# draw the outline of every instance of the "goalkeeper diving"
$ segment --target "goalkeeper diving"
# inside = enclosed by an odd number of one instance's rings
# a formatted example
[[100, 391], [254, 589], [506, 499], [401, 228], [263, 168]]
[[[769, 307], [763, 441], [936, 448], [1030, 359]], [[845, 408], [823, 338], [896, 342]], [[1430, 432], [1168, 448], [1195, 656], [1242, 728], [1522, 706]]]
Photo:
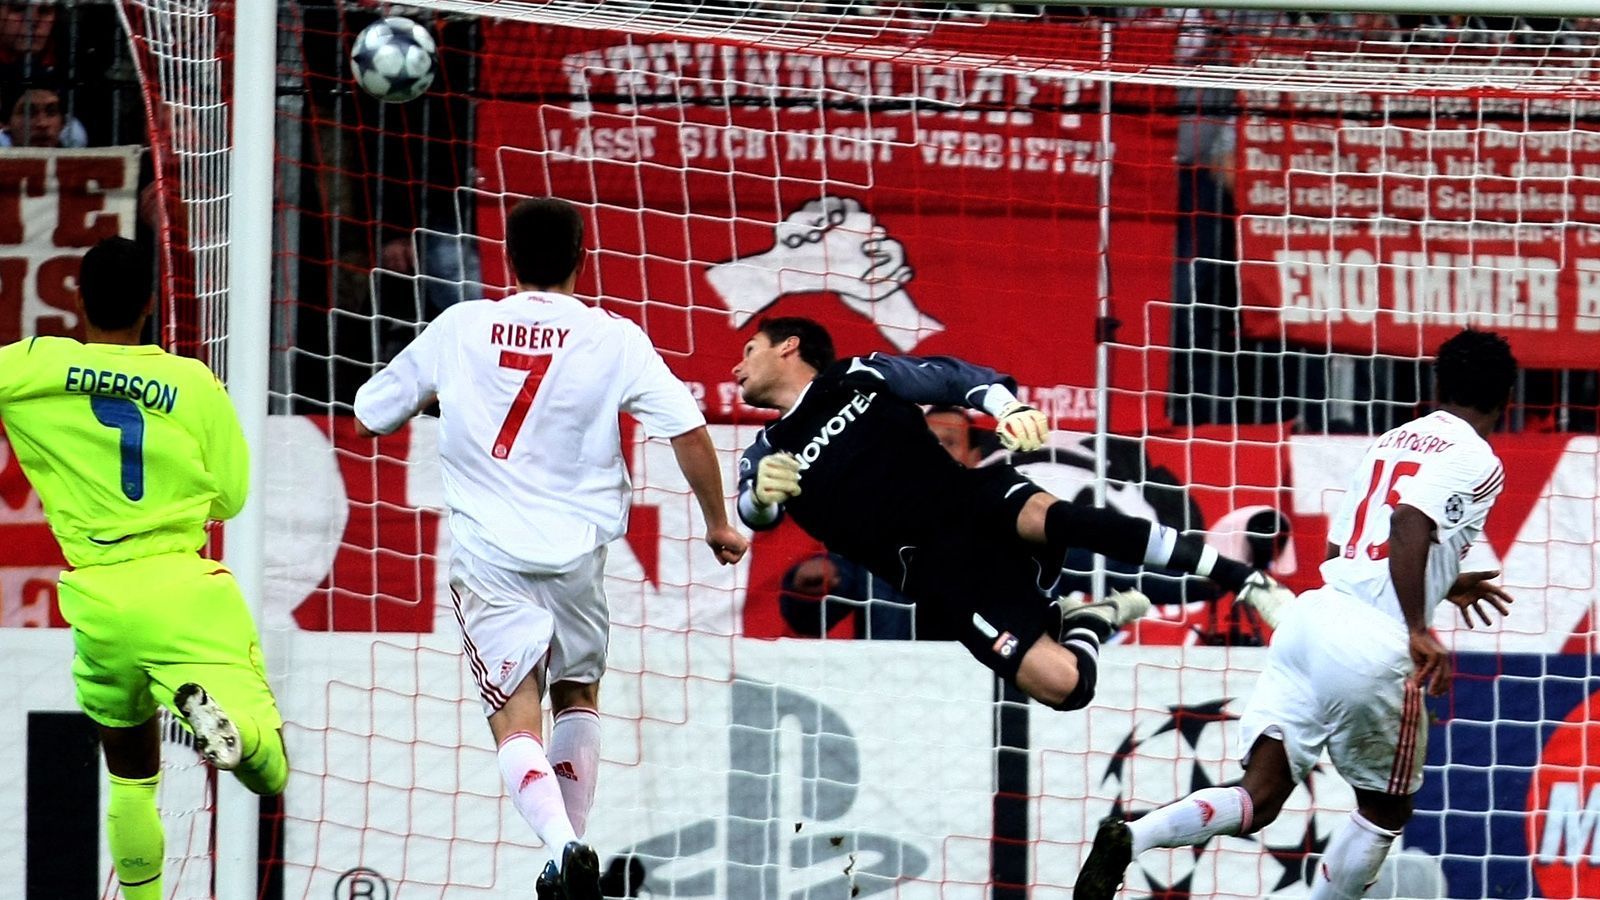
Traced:
[[974, 657], [1036, 700], [1059, 710], [1087, 706], [1095, 691], [1099, 647], [1118, 627], [1144, 614], [1149, 599], [1131, 590], [1084, 606], [1055, 602], [1055, 588], [1069, 548], [1084, 548], [1124, 562], [1210, 578], [1244, 602], [1275, 606], [1292, 595], [1263, 573], [1218, 553], [1199, 538], [1138, 517], [1059, 500], [1006, 464], [968, 469], [950, 457], [927, 427], [918, 404], [960, 404], [995, 416], [1002, 447], [1023, 452], [1041, 448], [1049, 436], [1048, 417], [1017, 399], [1014, 379], [988, 368], [947, 357], [918, 358], [876, 354], [836, 360], [831, 335], [814, 320], [790, 317], [761, 320], [733, 371], [746, 404], [781, 411], [782, 417], [764, 427], [740, 461], [738, 510], [750, 528], [771, 528], [787, 513], [812, 537], [895, 585], [918, 606], [918, 623], [930, 623], [936, 633], [955, 634]]
[[60, 612], [72, 627], [75, 654], [71, 668], [78, 705], [98, 726], [110, 782], [105, 831], [124, 900], [160, 900], [165, 841], [157, 807], [161, 735], [158, 707], [170, 709], [192, 732], [198, 752], [259, 795], [282, 793], [288, 772], [277, 705], [267, 683], [257, 631], [236, 581], [224, 565], [201, 556], [208, 520], [229, 518], [241, 510], [247, 494], [248, 454], [240, 423], [224, 388], [204, 364], [140, 342], [152, 301], [151, 254], [128, 239], [109, 237], [84, 255], [78, 281], [86, 342], [66, 337], [35, 337], [0, 347], [0, 422], [70, 567], [59, 577]]

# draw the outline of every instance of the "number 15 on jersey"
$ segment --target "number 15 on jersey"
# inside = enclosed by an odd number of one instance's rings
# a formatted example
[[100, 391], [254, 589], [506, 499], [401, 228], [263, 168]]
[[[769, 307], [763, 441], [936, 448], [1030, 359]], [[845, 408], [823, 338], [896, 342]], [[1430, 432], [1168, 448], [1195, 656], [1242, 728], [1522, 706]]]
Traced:
[[[1400, 478], [1414, 476], [1420, 471], [1421, 463], [1414, 460], [1393, 461], [1392, 468], [1389, 460], [1377, 459], [1374, 464], [1367, 490], [1356, 511], [1350, 536], [1342, 551], [1342, 556], [1353, 560], [1367, 524], [1371, 504], [1382, 486], [1383, 496], [1382, 503], [1390, 514], [1399, 505], [1401, 498], [1396, 486]], [[1389, 554], [1389, 542], [1387, 538], [1379, 543], [1368, 543], [1363, 552], [1371, 560], [1385, 560]], [[1388, 467], [1388, 476], [1386, 485], [1383, 477]]]

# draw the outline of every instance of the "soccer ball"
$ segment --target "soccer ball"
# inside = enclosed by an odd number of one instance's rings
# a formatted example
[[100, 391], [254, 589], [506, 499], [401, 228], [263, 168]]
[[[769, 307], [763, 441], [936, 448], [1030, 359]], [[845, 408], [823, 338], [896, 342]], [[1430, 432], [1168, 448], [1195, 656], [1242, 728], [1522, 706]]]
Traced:
[[428, 31], [411, 20], [403, 17], [388, 17], [375, 22], [361, 31], [352, 47], [351, 60], [356, 81], [368, 93], [380, 101], [394, 103], [409, 101], [421, 95], [433, 81], [436, 67], [436, 43]]

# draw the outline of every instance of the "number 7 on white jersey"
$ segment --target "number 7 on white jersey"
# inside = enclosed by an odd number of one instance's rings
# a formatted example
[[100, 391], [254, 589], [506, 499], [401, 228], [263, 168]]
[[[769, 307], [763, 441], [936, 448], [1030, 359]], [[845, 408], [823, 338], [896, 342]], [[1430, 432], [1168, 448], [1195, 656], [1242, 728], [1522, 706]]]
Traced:
[[541, 386], [543, 377], [548, 370], [554, 355], [533, 355], [504, 350], [500, 354], [499, 365], [503, 368], [522, 370], [528, 373], [510, 406], [495, 439], [492, 451], [494, 458], [503, 460], [507, 458]]

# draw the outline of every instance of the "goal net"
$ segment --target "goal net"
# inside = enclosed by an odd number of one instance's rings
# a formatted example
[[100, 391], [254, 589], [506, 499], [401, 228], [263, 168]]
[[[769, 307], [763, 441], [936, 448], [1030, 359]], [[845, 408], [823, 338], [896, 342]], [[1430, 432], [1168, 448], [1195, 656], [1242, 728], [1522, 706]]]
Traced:
[[[762, 315], [806, 315], [827, 324], [842, 352], [959, 356], [1007, 370], [1057, 428], [1049, 451], [1011, 460], [1057, 495], [1207, 532], [1220, 548], [1267, 564], [1296, 589], [1316, 586], [1328, 525], [1369, 437], [1411, 418], [1432, 391], [1427, 355], [1466, 324], [1506, 333], [1526, 370], [1497, 445], [1507, 488], [1466, 568], [1499, 570], [1518, 603], [1507, 622], [1469, 631], [1443, 616], [1434, 624], [1458, 653], [1455, 692], [1432, 706], [1427, 785], [1373, 896], [1595, 896], [1593, 668], [1600, 262], [1600, 128], [1594, 124], [1598, 35], [1588, 20], [1190, 11], [1103, 12], [1022, 4], [426, 1], [381, 10], [411, 16], [439, 41], [434, 83], [420, 100], [384, 105], [355, 86], [348, 67], [352, 38], [381, 11], [360, 3], [280, 3], [272, 335], [227, 335], [213, 316], [223, 224], [226, 128], [207, 65], [227, 57], [226, 7], [127, 0], [161, 162], [182, 173], [165, 183], [174, 321], [197, 341], [272, 340], [272, 418], [257, 457], [266, 470], [268, 584], [263, 622], [294, 771], [281, 813], [263, 826], [269, 890], [290, 897], [526, 895], [546, 855], [504, 795], [444, 582], [450, 552], [432, 417], [378, 441], [358, 438], [349, 411], [355, 389], [449, 304], [507, 293], [501, 222], [518, 198], [555, 194], [585, 211], [591, 255], [577, 293], [641, 323], [703, 406], [727, 474], [765, 419], [741, 404], [729, 370]], [[1096, 821], [1113, 810], [1132, 814], [1239, 774], [1236, 717], [1263, 663], [1262, 628], [1200, 585], [1147, 577], [1158, 610], [1107, 651], [1094, 708], [1068, 715], [1014, 702], [956, 644], [905, 640], [916, 624], [891, 589], [842, 567], [791, 526], [757, 536], [745, 563], [719, 568], [699, 540], [704, 525], [667, 445], [625, 428], [635, 508], [606, 565], [613, 640], [602, 699], [603, 765], [590, 831], [616, 896], [761, 898], [1067, 898]], [[1354, 796], [1325, 763], [1263, 833], [1145, 857], [1130, 873], [1130, 896], [1300, 896]], [[1086, 594], [1132, 577], [1084, 556], [1066, 582]], [[992, 422], [977, 420], [975, 459], [993, 455]]]

